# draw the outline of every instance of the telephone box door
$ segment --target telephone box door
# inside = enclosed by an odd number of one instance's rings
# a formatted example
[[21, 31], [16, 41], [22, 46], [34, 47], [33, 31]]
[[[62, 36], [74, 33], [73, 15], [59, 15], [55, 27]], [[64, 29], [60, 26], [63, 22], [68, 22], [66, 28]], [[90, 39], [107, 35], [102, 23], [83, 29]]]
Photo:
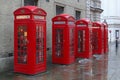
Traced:
[[77, 46], [77, 50], [78, 54], [84, 54], [85, 50], [85, 30], [84, 29], [82, 30], [83, 29], [78, 29], [77, 32], [77, 42], [78, 42]]
[[93, 54], [95, 50], [95, 52], [99, 49], [98, 45], [99, 47], [98, 43], [99, 45], [99, 31], [96, 29], [95, 28], [92, 32], [92, 44]]
[[74, 52], [75, 54], [75, 28], [73, 27], [72, 26], [69, 30], [69, 38], [70, 42], [69, 45], [70, 56], [73, 57], [75, 56]]
[[[45, 28], [45, 23], [38, 23], [40, 24], [36, 24], [36, 62], [37, 64], [44, 63], [46, 60], [45, 61], [46, 57], [45, 53], [46, 51], [45, 46], [46, 48], [46, 41], [45, 43], [46, 37], [45, 39], [46, 32], [45, 34], [46, 30], [45, 32], [46, 29]], [[45, 64], [46, 64], [46, 63], [45, 62]]]
[[[55, 59], [55, 57], [58, 62], [64, 59], [61, 59], [65, 56], [64, 51], [64, 44], [65, 46], [64, 41], [64, 34], [63, 36], [64, 32], [64, 29], [62, 28], [54, 28], [53, 31], [54, 36], [53, 37], [53, 48], [54, 54], [53, 58]], [[54, 64], [54, 59], [53, 62]]]
[[29, 25], [25, 24], [17, 24], [17, 28], [16, 26], [17, 30], [16, 28], [17, 31], [15, 35], [16, 35], [15, 39], [16, 37], [16, 42], [15, 46], [17, 46], [14, 48], [17, 48], [16, 51], [17, 54], [15, 55], [18, 55], [16, 59], [18, 60], [16, 60], [18, 64], [22, 64], [20, 65], [25, 64], [29, 63], [28, 62], [28, 27], [27, 26]]

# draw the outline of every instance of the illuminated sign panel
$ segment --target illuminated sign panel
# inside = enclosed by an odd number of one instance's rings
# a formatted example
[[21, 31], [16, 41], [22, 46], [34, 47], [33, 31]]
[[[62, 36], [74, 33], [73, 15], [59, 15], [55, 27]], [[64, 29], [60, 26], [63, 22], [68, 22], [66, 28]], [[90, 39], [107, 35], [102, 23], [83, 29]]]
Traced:
[[76, 26], [80, 27], [87, 27], [87, 25], [85, 24], [80, 24]]
[[63, 21], [55, 21], [54, 24], [65, 24], [67, 22]]
[[35, 14], [34, 19], [40, 19], [44, 20], [46, 18], [44, 16], [40, 16], [36, 15]]
[[30, 19], [30, 15], [19, 15], [15, 17], [17, 18], [15, 19]]

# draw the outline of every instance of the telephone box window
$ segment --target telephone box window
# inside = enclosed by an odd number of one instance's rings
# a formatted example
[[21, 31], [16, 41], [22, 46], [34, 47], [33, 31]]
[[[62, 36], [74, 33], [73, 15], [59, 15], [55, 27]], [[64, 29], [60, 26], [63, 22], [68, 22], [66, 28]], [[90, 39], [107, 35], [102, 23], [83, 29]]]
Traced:
[[74, 37], [75, 33], [74, 35], [74, 29], [72, 29], [74, 28], [70, 29], [70, 38], [69, 36], [70, 40], [70, 55], [73, 56], [74, 54]]
[[98, 42], [98, 40], [99, 36], [98, 38], [98, 33], [99, 32], [96, 31], [92, 32], [92, 48], [93, 50], [97, 50], [98, 48], [98, 44], [97, 46]]
[[78, 52], [84, 52], [85, 50], [85, 31], [83, 30], [79, 30], [78, 33]]
[[24, 34], [27, 33], [27, 27], [25, 26], [18, 26], [18, 40], [17, 38], [18, 42], [18, 63], [25, 64], [27, 64], [27, 50], [26, 52], [27, 48], [27, 44], [26, 46], [27, 40], [27, 35]]
[[43, 26], [41, 26], [37, 25], [36, 28], [36, 63], [38, 64], [44, 61], [44, 43], [43, 45], [44, 41], [44, 37]]
[[55, 44], [56, 48], [55, 49], [55, 53], [57, 57], [62, 57], [63, 55], [63, 30], [61, 29], [56, 29], [56, 33]]

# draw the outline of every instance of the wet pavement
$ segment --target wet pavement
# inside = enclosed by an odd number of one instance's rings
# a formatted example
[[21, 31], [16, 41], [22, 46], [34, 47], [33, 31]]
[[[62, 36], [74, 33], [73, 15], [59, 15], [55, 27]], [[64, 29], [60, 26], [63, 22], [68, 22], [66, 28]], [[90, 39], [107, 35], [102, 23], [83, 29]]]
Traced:
[[51, 64], [51, 61], [48, 62], [48, 64], [47, 71], [39, 74], [30, 76], [31, 75], [27, 75], [15, 73], [11, 71], [10, 72], [0, 73], [0, 80], [120, 80], [120, 75], [119, 77], [120, 71], [120, 47], [119, 47], [120, 45], [119, 44], [117, 48], [116, 48], [115, 44], [110, 44], [109, 47], [109, 53], [104, 55], [94, 55], [93, 59], [77, 59], [75, 63], [70, 65], [65, 65]]
[[120, 80], [120, 75], [119, 77], [120, 71], [120, 43], [116, 49], [116, 45], [114, 44], [110, 44], [109, 49], [109, 53], [108, 66], [108, 80]]

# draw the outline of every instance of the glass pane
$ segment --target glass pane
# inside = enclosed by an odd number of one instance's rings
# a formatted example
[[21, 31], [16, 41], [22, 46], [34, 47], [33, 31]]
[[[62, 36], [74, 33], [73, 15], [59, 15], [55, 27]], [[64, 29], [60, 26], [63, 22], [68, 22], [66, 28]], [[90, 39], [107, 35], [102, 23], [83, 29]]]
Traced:
[[70, 29], [70, 35], [69, 33], [70, 37], [69, 36], [70, 39], [70, 55], [73, 56], [74, 54], [74, 29], [72, 29], [74, 28]]
[[43, 58], [44, 54], [44, 35], [43, 26], [41, 26], [37, 25], [36, 28], [36, 63], [38, 64], [44, 61], [44, 56]]
[[18, 40], [17, 38], [18, 42], [18, 63], [25, 64], [27, 63], [27, 27], [25, 26], [18, 26]]
[[85, 50], [85, 31], [83, 30], [79, 30], [78, 33], [78, 52], [84, 52]]
[[98, 48], [98, 32], [97, 31], [93, 31], [92, 34], [92, 48], [93, 50], [97, 50]]
[[56, 36], [55, 34], [55, 53], [57, 57], [62, 57], [63, 55], [63, 29], [56, 29], [55, 32]]

